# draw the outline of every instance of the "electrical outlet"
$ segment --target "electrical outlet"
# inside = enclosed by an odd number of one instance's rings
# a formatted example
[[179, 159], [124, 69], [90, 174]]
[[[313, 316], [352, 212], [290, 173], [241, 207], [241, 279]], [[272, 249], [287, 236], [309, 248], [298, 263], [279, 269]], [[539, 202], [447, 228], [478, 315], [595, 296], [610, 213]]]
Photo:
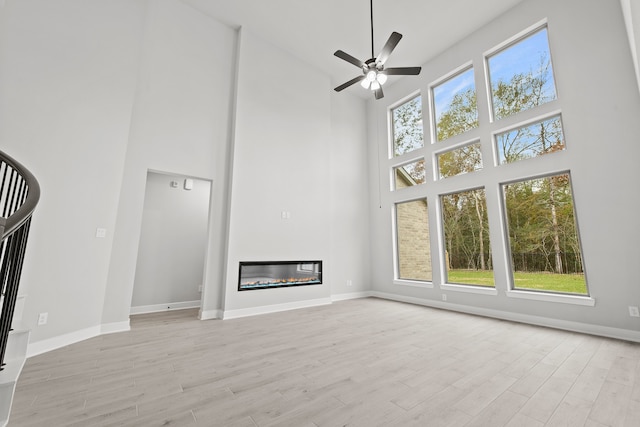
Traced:
[[447, 296], [446, 294], [442, 294], [442, 301], [447, 301]]
[[200, 292], [204, 291], [203, 290], [203, 286], [201, 285], [199, 285], [198, 290]]
[[44, 325], [47, 324], [48, 318], [48, 313], [46, 312], [44, 313], [40, 313], [38, 317], [38, 326]]
[[628, 307], [629, 311], [629, 315], [632, 317], [640, 317], [640, 312], [639, 307], [635, 306], [630, 306]]
[[346, 286], [352, 286], [352, 280], [348, 279], [346, 284], [348, 285]]

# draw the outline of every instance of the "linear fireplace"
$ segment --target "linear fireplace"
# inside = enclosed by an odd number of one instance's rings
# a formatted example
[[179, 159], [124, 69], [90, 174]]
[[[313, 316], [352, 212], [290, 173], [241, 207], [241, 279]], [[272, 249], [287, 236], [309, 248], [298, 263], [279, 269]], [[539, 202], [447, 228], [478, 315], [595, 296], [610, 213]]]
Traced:
[[259, 261], [255, 262], [240, 262], [239, 267], [239, 272], [238, 291], [262, 289], [286, 287], [322, 284], [322, 261]]

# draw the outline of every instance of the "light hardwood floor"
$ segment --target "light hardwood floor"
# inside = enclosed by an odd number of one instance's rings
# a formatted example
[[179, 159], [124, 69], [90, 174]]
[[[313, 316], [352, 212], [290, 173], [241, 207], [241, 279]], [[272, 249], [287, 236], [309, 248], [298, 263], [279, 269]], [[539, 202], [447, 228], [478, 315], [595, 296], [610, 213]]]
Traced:
[[371, 298], [340, 302], [325, 306], [232, 320], [198, 321], [194, 310], [132, 316], [130, 332], [101, 336], [29, 359], [18, 383], [9, 426], [186, 426], [190, 425], [247, 427], [264, 426], [550, 426], [640, 426], [640, 344], [520, 324]]

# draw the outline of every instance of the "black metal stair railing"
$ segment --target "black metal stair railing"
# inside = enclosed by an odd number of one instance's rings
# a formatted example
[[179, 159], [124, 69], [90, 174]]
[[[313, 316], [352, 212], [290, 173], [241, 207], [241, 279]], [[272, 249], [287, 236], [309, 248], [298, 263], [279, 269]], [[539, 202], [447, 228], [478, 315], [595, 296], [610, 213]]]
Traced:
[[0, 285], [2, 298], [0, 305], [0, 369], [4, 368], [4, 359], [18, 294], [18, 290], [32, 214], [38, 202], [40, 195], [39, 184], [33, 175], [23, 166], [0, 150], [0, 234], [1, 238], [0, 249]]

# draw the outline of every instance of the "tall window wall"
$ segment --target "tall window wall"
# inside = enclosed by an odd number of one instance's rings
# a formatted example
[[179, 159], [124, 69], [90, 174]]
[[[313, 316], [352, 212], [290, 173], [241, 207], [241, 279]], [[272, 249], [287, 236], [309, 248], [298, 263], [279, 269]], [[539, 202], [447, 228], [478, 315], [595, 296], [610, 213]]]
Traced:
[[[395, 271], [396, 284], [442, 288], [456, 291], [495, 294], [495, 274], [501, 274], [508, 285], [507, 293], [511, 296], [591, 304], [582, 256], [569, 168], [563, 164], [561, 153], [575, 148], [577, 141], [566, 141], [563, 130], [561, 100], [555, 82], [548, 27], [541, 23], [488, 50], [479, 64], [469, 60], [430, 84], [428, 89], [409, 97], [389, 110], [390, 123], [389, 172], [393, 204]], [[556, 156], [554, 162], [545, 162], [551, 156]]]

